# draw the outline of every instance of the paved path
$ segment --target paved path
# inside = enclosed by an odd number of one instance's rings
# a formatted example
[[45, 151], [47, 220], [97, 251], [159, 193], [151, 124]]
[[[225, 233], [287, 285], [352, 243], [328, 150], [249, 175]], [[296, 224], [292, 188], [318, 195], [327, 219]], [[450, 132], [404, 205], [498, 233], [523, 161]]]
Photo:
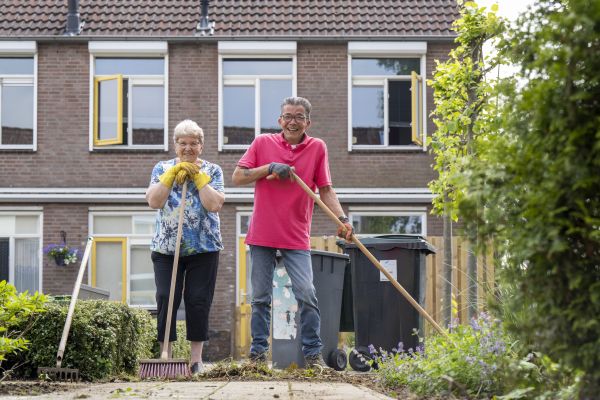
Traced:
[[36, 396], [5, 396], [0, 398], [13, 400], [34, 399], [38, 400], [45, 399], [51, 400], [66, 399], [181, 399], [228, 400], [232, 399], [255, 400], [276, 399], [287, 400], [310, 400], [314, 399], [341, 400], [355, 399], [359, 400], [388, 400], [393, 398], [381, 394], [365, 387], [346, 383], [279, 381], [237, 381], [233, 382], [203, 381], [199, 382], [135, 382], [94, 384], [68, 392], [58, 392]]

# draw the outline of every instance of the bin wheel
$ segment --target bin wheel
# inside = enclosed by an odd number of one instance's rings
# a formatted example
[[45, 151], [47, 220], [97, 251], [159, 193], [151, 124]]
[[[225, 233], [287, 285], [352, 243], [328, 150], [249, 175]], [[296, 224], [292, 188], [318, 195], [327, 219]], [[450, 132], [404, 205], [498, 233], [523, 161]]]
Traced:
[[363, 372], [368, 372], [371, 368], [368, 362], [372, 359], [367, 347], [360, 346], [351, 350], [349, 357], [349, 363], [352, 368], [356, 371]]
[[338, 371], [342, 371], [346, 369], [347, 363], [348, 361], [346, 353], [341, 349], [337, 349], [332, 350], [329, 356], [329, 364], [334, 370]]

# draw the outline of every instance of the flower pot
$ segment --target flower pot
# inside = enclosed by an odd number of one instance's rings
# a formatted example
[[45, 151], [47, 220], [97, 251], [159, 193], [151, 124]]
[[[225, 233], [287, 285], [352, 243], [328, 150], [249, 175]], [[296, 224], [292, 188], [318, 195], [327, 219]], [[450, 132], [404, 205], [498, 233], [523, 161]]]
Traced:
[[57, 266], [66, 266], [65, 262], [64, 255], [56, 255], [54, 256], [53, 257], [55, 262]]

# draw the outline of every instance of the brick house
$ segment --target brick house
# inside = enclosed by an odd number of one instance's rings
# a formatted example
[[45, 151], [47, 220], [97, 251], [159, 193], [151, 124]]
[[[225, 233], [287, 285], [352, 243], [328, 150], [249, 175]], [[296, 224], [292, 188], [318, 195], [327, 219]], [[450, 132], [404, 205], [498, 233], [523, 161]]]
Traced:
[[[225, 175], [226, 204], [220, 213], [224, 243], [211, 319], [212, 338], [205, 352], [210, 359], [232, 355], [236, 346], [236, 311], [247, 302], [245, 275], [246, 258], [243, 238], [252, 208], [253, 188], [231, 186], [231, 176], [237, 161], [257, 134], [276, 132], [280, 101], [292, 94], [308, 98], [313, 105], [311, 134], [327, 142], [334, 186], [345, 210], [361, 235], [391, 232], [441, 236], [441, 221], [429, 214], [432, 196], [426, 185], [433, 178], [432, 157], [423, 144], [435, 127], [428, 116], [432, 109], [432, 94], [424, 80], [431, 78], [436, 59], [445, 59], [453, 44], [452, 22], [458, 14], [455, 0], [293, 1], [211, 1], [207, 19], [202, 20], [200, 1], [127, 1], [112, 3], [82, 0], [68, 22], [68, 2], [13, 1], [0, 4], [0, 274], [19, 289], [54, 294], [70, 293], [79, 265], [57, 266], [42, 254], [43, 246], [60, 242], [64, 231], [68, 245], [81, 247], [89, 235], [97, 238], [84, 283], [110, 290], [110, 298], [152, 310], [154, 285], [149, 247], [155, 213], [145, 204], [144, 195], [155, 162], [174, 157], [172, 130], [181, 119], [192, 118], [206, 131], [203, 157], [222, 166]], [[315, 208], [311, 235], [332, 235], [335, 229], [324, 213]]]

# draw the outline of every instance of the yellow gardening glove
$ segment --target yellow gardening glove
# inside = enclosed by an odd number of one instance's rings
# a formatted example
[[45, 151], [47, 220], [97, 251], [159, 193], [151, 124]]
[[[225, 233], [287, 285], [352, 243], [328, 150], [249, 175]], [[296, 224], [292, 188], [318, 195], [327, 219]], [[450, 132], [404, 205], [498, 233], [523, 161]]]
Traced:
[[180, 169], [176, 176], [175, 181], [180, 185], [182, 185], [188, 177], [192, 177], [199, 172], [199, 166], [194, 163], [186, 162], [179, 163]]
[[209, 183], [211, 182], [211, 178], [209, 175], [202, 171], [201, 171], [196, 174], [192, 176], [192, 178], [195, 184], [198, 189], [199, 190]]
[[197, 164], [189, 162], [180, 162], [178, 165], [180, 166], [180, 170], [184, 170], [186, 171], [188, 176], [192, 176], [199, 172], [200, 168]]
[[163, 174], [159, 176], [159, 180], [162, 184], [168, 188], [172, 187], [176, 177], [181, 168], [181, 164], [178, 164], [166, 170]]

